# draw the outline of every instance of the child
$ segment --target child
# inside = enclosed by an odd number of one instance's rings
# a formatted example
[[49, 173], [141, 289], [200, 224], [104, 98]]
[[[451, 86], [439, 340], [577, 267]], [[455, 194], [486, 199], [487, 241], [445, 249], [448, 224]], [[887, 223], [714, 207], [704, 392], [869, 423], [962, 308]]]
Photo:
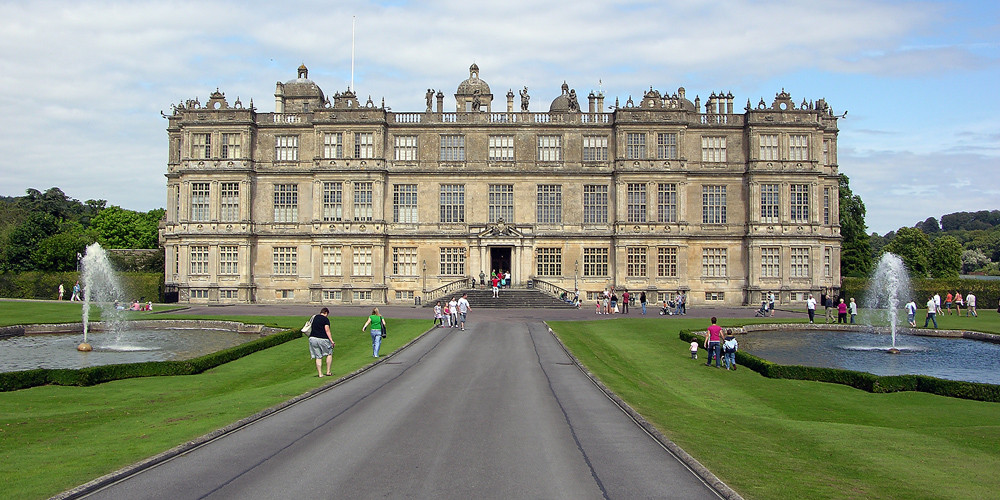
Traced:
[[446, 303], [443, 309], [443, 313], [444, 315], [448, 320], [449, 325], [447, 326], [451, 327], [452, 325], [451, 315], [450, 312], [449, 305]]
[[597, 300], [596, 303], [596, 314], [598, 315], [602, 314], [602, 305], [600, 300]]
[[696, 341], [692, 341], [690, 345], [690, 351], [691, 359], [698, 359], [698, 342]]
[[724, 363], [727, 370], [736, 370], [735, 354], [738, 349], [738, 343], [736, 339], [733, 335], [732, 329], [727, 329], [725, 340], [723, 344], [723, 353]]
[[438, 327], [443, 327], [443, 322], [442, 309], [440, 301], [437, 302], [434, 308], [434, 324]]

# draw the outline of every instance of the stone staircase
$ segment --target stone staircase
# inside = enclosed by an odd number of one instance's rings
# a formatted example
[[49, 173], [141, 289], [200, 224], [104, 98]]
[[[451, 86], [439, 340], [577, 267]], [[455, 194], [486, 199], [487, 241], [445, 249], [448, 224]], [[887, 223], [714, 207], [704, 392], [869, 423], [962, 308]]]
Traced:
[[[478, 288], [458, 291], [453, 294], [444, 296], [439, 299], [443, 306], [452, 296], [459, 298], [466, 292], [472, 309], [481, 308], [497, 309], [544, 308], [559, 308], [572, 309], [574, 306], [536, 289], [516, 288], [500, 289], [498, 298], [493, 298], [491, 288]], [[426, 307], [433, 308], [437, 301], [430, 301], [422, 304]]]

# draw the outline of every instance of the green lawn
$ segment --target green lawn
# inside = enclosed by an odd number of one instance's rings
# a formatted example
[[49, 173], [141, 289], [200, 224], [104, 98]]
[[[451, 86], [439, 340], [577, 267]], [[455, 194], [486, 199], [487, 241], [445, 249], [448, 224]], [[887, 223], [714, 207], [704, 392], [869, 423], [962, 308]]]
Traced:
[[[873, 394], [839, 385], [802, 381], [767, 379], [748, 369], [729, 372], [704, 366], [704, 350], [696, 362], [689, 357], [688, 344], [678, 340], [679, 329], [706, 328], [708, 321], [693, 319], [663, 321], [654, 318], [585, 322], [552, 322], [551, 327], [581, 361], [607, 385], [675, 442], [745, 497], [755, 499], [826, 498], [995, 498], [1000, 488], [1000, 477], [990, 472], [1000, 467], [1000, 405], [917, 393]], [[944, 317], [941, 327], [954, 328], [988, 327], [979, 330], [995, 331], [1000, 324], [993, 310], [976, 319]], [[720, 321], [720, 325], [737, 325], [737, 321]]]
[[[24, 301], [2, 300], [0, 304], [0, 326], [5, 326], [25, 324], [42, 324], [82, 322], [82, 303], [65, 301]], [[153, 314], [157, 311], [171, 310], [180, 308], [180, 306], [158, 306], [155, 312], [128, 312], [129, 319], [170, 319]], [[90, 310], [90, 319], [97, 322], [100, 318], [100, 308], [93, 304]]]
[[[198, 375], [129, 379], [87, 387], [44, 386], [18, 391], [0, 393], [0, 483], [6, 485], [0, 491], [0, 498], [45, 498], [147, 457], [151, 456], [327, 383], [333, 379], [319, 379], [305, 339], [298, 339], [221, 366]], [[360, 330], [365, 318], [330, 318], [336, 344], [334, 355], [334, 375], [344, 375], [372, 362], [370, 336]], [[430, 327], [430, 321], [389, 319], [390, 333], [382, 348], [383, 353], [392, 352]], [[301, 327], [305, 317], [214, 317], [210, 319], [243, 321], [292, 328]], [[27, 317], [62, 313], [62, 308], [48, 309], [49, 303], [22, 307]], [[9, 309], [1, 315], [11, 320]], [[70, 321], [60, 316], [50, 321]]]

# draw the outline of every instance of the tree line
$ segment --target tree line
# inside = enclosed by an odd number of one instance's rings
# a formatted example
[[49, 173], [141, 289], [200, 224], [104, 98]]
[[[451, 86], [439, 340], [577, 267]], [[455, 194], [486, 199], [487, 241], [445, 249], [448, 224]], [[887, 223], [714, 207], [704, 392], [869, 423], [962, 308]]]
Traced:
[[937, 278], [956, 277], [960, 274], [971, 274], [1000, 275], [1000, 210], [973, 212], [957, 212], [945, 215], [938, 219], [930, 217], [910, 227], [904, 227], [881, 236], [875, 233], [870, 234], [873, 254], [880, 254], [884, 251], [890, 251], [901, 256], [912, 274]]
[[83, 254], [87, 245], [96, 242], [109, 249], [158, 249], [158, 225], [164, 214], [164, 209], [155, 209], [148, 212], [139, 212], [108, 205], [106, 200], [88, 200], [84, 202], [68, 197], [59, 187], [53, 187], [43, 192], [33, 188], [27, 189], [25, 196], [15, 197], [0, 196], [0, 272], [44, 271], [49, 272], [74, 271], [77, 267], [77, 254]]

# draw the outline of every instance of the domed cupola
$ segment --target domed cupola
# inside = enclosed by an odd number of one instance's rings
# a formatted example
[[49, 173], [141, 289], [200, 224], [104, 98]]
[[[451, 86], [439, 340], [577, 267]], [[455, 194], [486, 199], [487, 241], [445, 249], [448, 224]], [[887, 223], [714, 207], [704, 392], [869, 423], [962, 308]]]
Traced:
[[298, 69], [297, 78], [286, 82], [277, 84], [275, 93], [276, 103], [276, 112], [284, 113], [310, 112], [323, 107], [325, 99], [323, 92], [317, 84], [308, 79], [308, 68], [303, 64]]
[[473, 63], [470, 67], [470, 77], [459, 84], [455, 94], [456, 102], [456, 111], [460, 112], [467, 111], [490, 111], [493, 98], [489, 85], [484, 81], [479, 78], [479, 68], [477, 64]]
[[579, 112], [580, 110], [579, 103], [574, 89], [570, 91], [568, 84], [564, 81], [561, 87], [561, 94], [552, 101], [549, 112], [552, 113]]

